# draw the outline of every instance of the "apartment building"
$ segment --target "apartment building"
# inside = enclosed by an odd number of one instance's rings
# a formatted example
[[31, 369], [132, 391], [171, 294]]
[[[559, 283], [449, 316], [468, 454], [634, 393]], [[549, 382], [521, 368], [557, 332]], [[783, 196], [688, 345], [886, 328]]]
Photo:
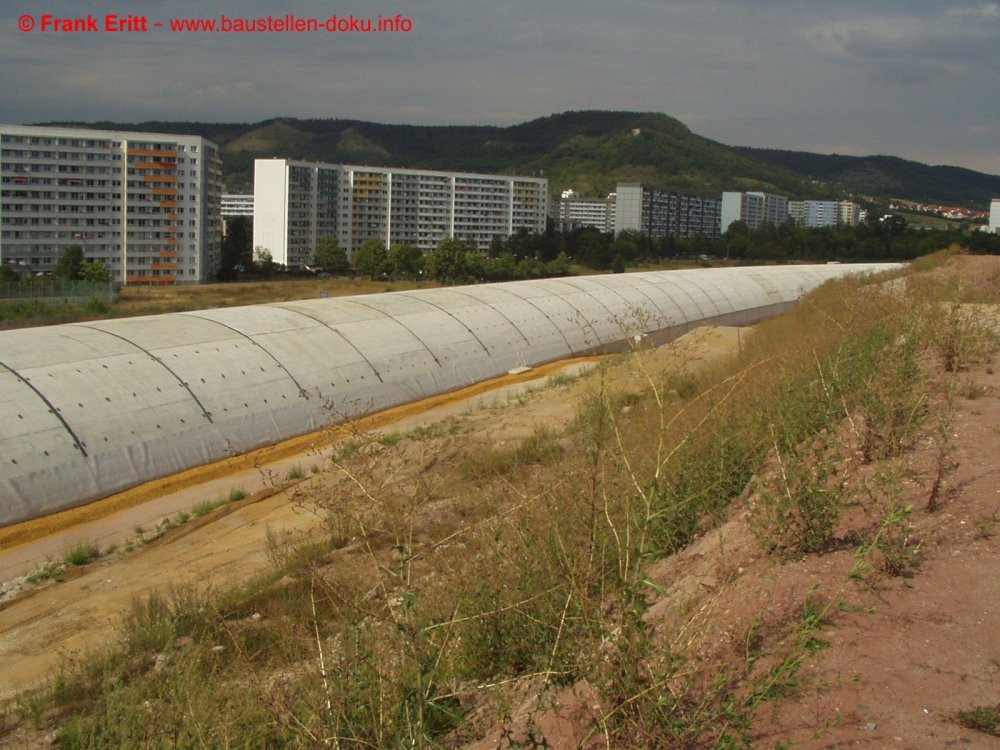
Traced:
[[856, 227], [860, 224], [862, 208], [859, 204], [847, 200], [839, 202], [839, 212], [838, 223], [845, 224]]
[[539, 178], [329, 164], [282, 159], [260, 159], [255, 162], [254, 246], [267, 247], [275, 261], [296, 269], [312, 264], [318, 239], [333, 234], [350, 256], [369, 239], [380, 238], [389, 246], [406, 243], [425, 251], [433, 250], [442, 239], [449, 237], [474, 240], [479, 250], [485, 252], [495, 236], [506, 237], [523, 229], [532, 232], [544, 232], [546, 225], [548, 180]]
[[777, 226], [789, 222], [789, 203], [787, 197], [763, 192], [724, 192], [722, 198], [720, 231], [724, 233], [734, 221], [744, 221], [750, 230], [757, 230], [763, 221], [768, 221]]
[[989, 231], [992, 233], [996, 233], [1000, 234], [1000, 198], [994, 198], [991, 203], [991, 206], [989, 222]]
[[811, 228], [837, 225], [840, 220], [841, 204], [837, 201], [825, 201], [808, 200], [804, 201], [788, 201], [788, 214], [791, 221], [797, 226]]
[[42, 127], [0, 125], [0, 262], [26, 268], [35, 275], [46, 275], [70, 245], [82, 246], [86, 259], [103, 263], [116, 283], [145, 285], [206, 282], [215, 278], [221, 251], [221, 163], [216, 144], [197, 136]]
[[680, 238], [691, 238], [700, 234], [711, 239], [719, 238], [721, 202], [719, 198], [665, 189], [634, 183], [618, 183], [616, 193], [615, 236], [626, 230], [634, 230], [653, 238], [672, 236]]
[[614, 232], [615, 222], [617, 194], [612, 192], [605, 198], [584, 198], [572, 190], [566, 190], [557, 198], [551, 199], [550, 216], [560, 231], [566, 232], [585, 227], [593, 227], [605, 233]]
[[221, 216], [224, 218], [248, 217], [252, 218], [254, 214], [254, 198], [253, 194], [243, 194], [223, 193], [221, 196]]

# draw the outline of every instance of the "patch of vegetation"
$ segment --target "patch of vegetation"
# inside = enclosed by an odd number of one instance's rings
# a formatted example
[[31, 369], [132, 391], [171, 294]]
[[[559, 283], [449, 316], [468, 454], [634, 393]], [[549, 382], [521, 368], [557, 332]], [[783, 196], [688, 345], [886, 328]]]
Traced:
[[100, 554], [98, 548], [90, 542], [80, 541], [71, 546], [65, 555], [65, 561], [68, 565], [77, 566], [82, 566], [96, 559]]
[[208, 514], [223, 503], [220, 501], [205, 500], [197, 502], [192, 508], [192, 513], [195, 518], [199, 518]]
[[[214, 499], [203, 500], [195, 504], [191, 509], [191, 514], [196, 518], [202, 517], [210, 513], [217, 508], [227, 504], [237, 502], [248, 496], [247, 492], [241, 488], [232, 488], [226, 496], [220, 496]], [[188, 514], [181, 514], [186, 517]]]
[[232, 488], [227, 495], [225, 499], [225, 503], [233, 503], [245, 499], [249, 494], [241, 488]]
[[506, 474], [516, 469], [534, 465], [551, 463], [560, 457], [565, 449], [558, 443], [559, 436], [554, 431], [541, 427], [536, 429], [532, 435], [524, 438], [513, 448], [485, 448], [466, 458], [458, 466], [459, 475], [467, 478], [472, 477], [483, 480]]
[[965, 727], [996, 737], [1000, 737], [1000, 706], [994, 707], [979, 706], [969, 711], [958, 711], [957, 720]]
[[68, 563], [56, 564], [51, 561], [46, 561], [33, 569], [26, 577], [27, 582], [33, 585], [37, 585], [47, 580], [53, 579], [64, 571]]

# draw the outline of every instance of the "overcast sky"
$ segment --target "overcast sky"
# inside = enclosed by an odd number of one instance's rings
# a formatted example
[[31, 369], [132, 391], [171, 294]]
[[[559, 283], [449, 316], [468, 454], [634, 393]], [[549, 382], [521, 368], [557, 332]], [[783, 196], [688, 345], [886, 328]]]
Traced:
[[[185, 120], [252, 122], [278, 116], [357, 119], [410, 124], [512, 124], [571, 109], [658, 111], [677, 117], [697, 133], [728, 144], [846, 154], [892, 154], [933, 164], [953, 164], [1000, 174], [1000, 3], [911, 0], [838, 0], [628, 1], [548, 0], [480, 2], [445, 0], [230, 2], [67, 0], [2, 0], [0, 16], [0, 122], [18, 124], [54, 120]], [[410, 33], [171, 33], [169, 19], [282, 17], [292, 13], [302, 18], [403, 16], [413, 22]], [[148, 16], [148, 33], [42, 33], [42, 12], [61, 17], [93, 16], [101, 28], [106, 14]], [[20, 32], [17, 22], [26, 13], [35, 23], [33, 32]]]

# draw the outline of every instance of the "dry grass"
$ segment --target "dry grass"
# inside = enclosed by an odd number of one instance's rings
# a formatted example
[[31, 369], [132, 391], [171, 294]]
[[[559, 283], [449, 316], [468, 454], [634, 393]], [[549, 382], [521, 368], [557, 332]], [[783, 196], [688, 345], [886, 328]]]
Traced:
[[321, 291], [332, 298], [353, 295], [362, 295], [436, 287], [435, 282], [389, 281], [372, 282], [366, 279], [328, 278], [314, 278], [277, 281], [153, 287], [149, 286], [120, 287], [119, 299], [105, 310], [96, 309], [92, 306], [70, 307], [40, 306], [30, 314], [0, 320], [0, 330], [69, 323], [80, 321], [159, 314], [226, 307], [274, 303], [298, 300], [316, 299]]
[[228, 307], [299, 300], [316, 299], [321, 291], [327, 292], [330, 297], [361, 295], [435, 287], [439, 285], [431, 282], [387, 281], [372, 282], [366, 279], [318, 278], [282, 281], [212, 284], [195, 286], [149, 287], [130, 286], [121, 289], [120, 300], [116, 307], [119, 316], [141, 315], [201, 309], [212, 307]]

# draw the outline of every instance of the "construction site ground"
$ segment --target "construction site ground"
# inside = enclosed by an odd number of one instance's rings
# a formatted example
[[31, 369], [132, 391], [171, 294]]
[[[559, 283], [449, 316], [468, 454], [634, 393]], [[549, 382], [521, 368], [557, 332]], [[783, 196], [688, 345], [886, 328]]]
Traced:
[[[756, 620], [777, 632], [808, 606], [824, 609], [821, 637], [828, 644], [803, 659], [795, 687], [757, 712], [752, 732], [754, 747], [861, 748], [1000, 748], [1000, 739], [968, 728], [957, 720], [958, 712], [1000, 702], [1000, 375], [984, 364], [968, 371], [971, 398], [957, 398], [950, 430], [949, 470], [941, 489], [941, 508], [929, 511], [925, 481], [938, 457], [930, 444], [916, 447], [911, 456], [913, 510], [906, 528], [919, 563], [901, 575], [883, 576], [862, 586], [851, 574], [856, 565], [855, 549], [847, 546], [787, 563], [764, 553], [748, 527], [745, 500], [736, 504], [729, 520], [677, 555], [654, 564], [648, 576], [664, 592], [651, 600], [646, 622], [664, 637], [688, 617], [705, 659], [734, 650]], [[114, 634], [116, 618], [137, 598], [185, 584], [207, 589], [246, 579], [269, 566], [264, 536], [306, 537], [320, 526], [306, 499], [311, 494], [334, 491], [345, 479], [329, 462], [325, 435], [271, 463], [258, 456], [238, 471], [224, 472], [140, 503], [128, 502], [105, 515], [29, 533], [32, 541], [18, 545], [15, 528], [0, 540], [0, 581], [6, 581], [0, 614], [0, 698], [7, 699], [50, 678], [61, 659], [99, 645]], [[568, 362], [469, 394], [460, 392], [370, 425], [384, 432], [432, 427], [444, 453], [449, 441], [480, 440], [496, 446], [529, 435], [540, 425], [556, 430], [572, 421], [579, 401], [597, 375], [549, 379], [551, 375], [597, 370], [592, 362]], [[21, 577], [47, 560], [58, 561], [81, 540], [104, 549], [149, 537], [159, 522], [204, 501], [222, 497], [237, 487], [251, 494], [160, 535], [129, 554], [104, 554], [94, 563], [69, 569], [35, 587]], [[738, 354], [748, 330], [704, 327], [646, 356], [699, 368]], [[560, 714], [558, 701], [545, 736], [553, 747], [578, 747], [587, 737], [587, 713], [575, 704]], [[628, 357], [617, 357], [602, 374], [624, 389], [643, 378]], [[475, 747], [498, 747], [499, 729]], [[304, 478], [284, 481], [300, 469]]]

